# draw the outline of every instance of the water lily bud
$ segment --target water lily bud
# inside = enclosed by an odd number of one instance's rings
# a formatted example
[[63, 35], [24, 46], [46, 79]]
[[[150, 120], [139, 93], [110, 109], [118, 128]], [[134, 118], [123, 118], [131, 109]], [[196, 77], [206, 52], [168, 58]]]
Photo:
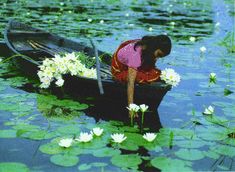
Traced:
[[205, 108], [204, 112], [202, 113], [206, 115], [210, 115], [214, 114], [214, 107], [210, 106], [206, 108]]
[[216, 83], [216, 74], [214, 73], [210, 73], [209, 77], [210, 81], [210, 83]]
[[142, 112], [146, 112], [148, 108], [148, 106], [144, 104], [143, 104], [139, 106], [140, 108], [141, 113]]

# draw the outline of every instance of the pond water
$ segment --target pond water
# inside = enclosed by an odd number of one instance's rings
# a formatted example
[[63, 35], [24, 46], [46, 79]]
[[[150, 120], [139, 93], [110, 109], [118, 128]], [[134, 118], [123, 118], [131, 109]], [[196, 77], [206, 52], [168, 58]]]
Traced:
[[[127, 111], [124, 105], [122, 109], [116, 109], [115, 101], [108, 100], [101, 102], [92, 97], [79, 97], [77, 102], [68, 98], [60, 99], [47, 91], [38, 89], [34, 81], [25, 77], [9, 64], [5, 63], [0, 65], [0, 171], [102, 171], [235, 171], [235, 94], [235, 67], [234, 40], [231, 36], [234, 32], [234, 8], [232, 0], [158, 0], [154, 1], [130, 0], [103, 0], [99, 1], [89, 0], [68, 0], [64, 1], [56, 0], [2, 0], [0, 12], [0, 30], [3, 31], [9, 19], [13, 18], [31, 25], [69, 38], [77, 41], [89, 43], [86, 37], [92, 37], [96, 42], [98, 49], [105, 51], [112, 54], [120, 43], [125, 40], [138, 38], [150, 34], [168, 34], [173, 40], [173, 49], [171, 54], [165, 58], [158, 61], [157, 65], [160, 69], [173, 68], [180, 74], [182, 80], [179, 85], [168, 92], [155, 112], [146, 114], [146, 121], [154, 119], [153, 125], [148, 131], [148, 123], [144, 132], [150, 131], [158, 133], [157, 138], [151, 143], [146, 142], [143, 138], [137, 127], [132, 127], [118, 119], [110, 119], [114, 114], [119, 117]], [[104, 128], [104, 133], [99, 137], [95, 137], [90, 143], [81, 143], [75, 142], [70, 148], [62, 148], [58, 146], [58, 139], [78, 136], [80, 132], [88, 132], [95, 127]], [[122, 144], [113, 144], [110, 137], [111, 133], [125, 133], [127, 138]], [[213, 115], [203, 115], [202, 112], [210, 105], [214, 107], [215, 111]], [[209, 83], [209, 76], [212, 72], [216, 73], [216, 83]], [[199, 51], [202, 46], [207, 47], [205, 52]], [[3, 40], [3, 34], [0, 34], [0, 40]]]

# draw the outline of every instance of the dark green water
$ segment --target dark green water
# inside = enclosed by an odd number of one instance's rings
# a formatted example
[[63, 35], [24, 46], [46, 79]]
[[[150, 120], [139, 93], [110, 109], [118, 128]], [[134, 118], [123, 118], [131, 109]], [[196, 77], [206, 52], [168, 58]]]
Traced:
[[[91, 167], [86, 171], [156, 171], [160, 169], [164, 171], [235, 171], [234, 159], [235, 155], [235, 140], [230, 134], [235, 132], [235, 98], [234, 93], [227, 95], [227, 89], [235, 93], [235, 54], [228, 52], [229, 48], [220, 45], [228, 33], [234, 32], [234, 8], [231, 0], [197, 0], [193, 1], [185, 0], [164, 0], [152, 1], [130, 0], [126, 1], [108, 0], [96, 1], [92, 0], [86, 1], [67, 0], [62, 2], [57, 0], [50, 1], [2, 0], [0, 12], [0, 30], [3, 31], [9, 18], [13, 18], [34, 26], [78, 41], [87, 42], [86, 37], [91, 36], [96, 40], [99, 49], [112, 53], [123, 40], [138, 38], [148, 34], [167, 34], [173, 39], [173, 49], [171, 54], [167, 57], [158, 61], [157, 65], [160, 69], [173, 68], [181, 75], [182, 80], [179, 86], [167, 93], [158, 109], [160, 121], [156, 121], [156, 125], [163, 126], [155, 142], [149, 145], [141, 140], [137, 130], [126, 126], [116, 121], [97, 121], [93, 116], [101, 116], [112, 112], [112, 105], [103, 105], [101, 109], [95, 111], [84, 110], [87, 105], [62, 102], [50, 96], [45, 97], [40, 93], [29, 93], [17, 87], [30, 82], [25, 78], [5, 77], [10, 74], [20, 76], [0, 66], [0, 84], [0, 139], [0, 162], [17, 162], [25, 164], [32, 171], [81, 171], [82, 167]], [[88, 131], [95, 126], [103, 127], [105, 132], [101, 139], [98, 138], [88, 145], [76, 145], [68, 150], [58, 150], [55, 146], [50, 148], [56, 154], [63, 155], [78, 152], [76, 156], [80, 160], [71, 167], [64, 167], [56, 165], [49, 160], [53, 155], [38, 148], [43, 145], [51, 142], [56, 145], [54, 138], [78, 135], [80, 131]], [[117, 148], [110, 144], [109, 137], [112, 132], [125, 132], [129, 139]], [[206, 117], [201, 113], [210, 105], [214, 106], [215, 110], [213, 117]], [[209, 75], [213, 71], [217, 76], [216, 84], [209, 84]], [[92, 100], [81, 100], [80, 103], [86, 103], [91, 107]], [[208, 49], [204, 54], [199, 51], [202, 45]], [[129, 154], [129, 163], [125, 161], [125, 154]], [[196, 37], [196, 42], [189, 41], [190, 37]], [[94, 165], [94, 162], [102, 162], [106, 164]], [[112, 113], [117, 113], [115, 108]], [[0, 39], [4, 39], [2, 33]], [[116, 150], [122, 150], [121, 154]], [[91, 23], [87, 19], [92, 19]], [[53, 117], [56, 113], [58, 117]]]

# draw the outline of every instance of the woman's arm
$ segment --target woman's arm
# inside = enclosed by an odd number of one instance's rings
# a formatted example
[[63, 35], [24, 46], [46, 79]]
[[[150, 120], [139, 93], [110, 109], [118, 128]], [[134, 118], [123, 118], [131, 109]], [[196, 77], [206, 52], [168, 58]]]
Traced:
[[134, 95], [134, 85], [137, 74], [137, 71], [135, 69], [128, 67], [128, 71], [127, 82], [127, 97], [128, 105], [134, 102], [133, 100], [134, 98], [133, 99]]

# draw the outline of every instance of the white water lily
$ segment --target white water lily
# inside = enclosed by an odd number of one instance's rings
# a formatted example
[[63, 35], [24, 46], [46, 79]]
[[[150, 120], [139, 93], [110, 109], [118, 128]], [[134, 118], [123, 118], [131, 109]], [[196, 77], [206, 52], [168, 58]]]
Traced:
[[202, 46], [200, 49], [200, 51], [203, 53], [207, 51], [205, 50], [207, 50], [205, 46]]
[[181, 79], [179, 74], [174, 71], [173, 69], [167, 68], [162, 71], [160, 76], [161, 80], [165, 81], [166, 83], [166, 84], [174, 86], [177, 86], [180, 81], [180, 79]]
[[88, 22], [92, 22], [92, 19], [90, 18], [89, 17]]
[[214, 72], [210, 73], [209, 77], [210, 75], [210, 78], [215, 78], [216, 77], [216, 73], [212, 73]]
[[116, 134], [112, 134], [111, 136], [113, 140], [113, 142], [117, 143], [121, 143], [125, 140], [126, 140], [127, 137], [123, 134], [115, 133]]
[[102, 129], [98, 127], [94, 128], [93, 127], [92, 132], [97, 136], [101, 136], [103, 132], [103, 129]]
[[130, 111], [133, 112], [138, 112], [140, 108], [139, 106], [133, 103], [129, 104], [130, 105], [126, 108]]
[[61, 139], [58, 144], [59, 144], [59, 146], [67, 148], [71, 146], [73, 141], [73, 139], [72, 138], [69, 138], [65, 139]]
[[203, 113], [207, 115], [211, 115], [214, 114], [214, 107], [210, 106], [206, 108], [205, 109]]
[[151, 142], [156, 138], [157, 134], [153, 133], [147, 133], [143, 135], [143, 138], [149, 142]]
[[2, 58], [0, 58], [0, 62], [2, 62]]
[[49, 87], [51, 82], [55, 79], [57, 80], [55, 83], [57, 86], [62, 87], [64, 83], [64, 80], [62, 79], [62, 75], [67, 74], [69, 74], [73, 76], [82, 76], [90, 78], [96, 78], [96, 69], [94, 68], [88, 69], [80, 60], [80, 54], [76, 54], [73, 52], [71, 53], [67, 53], [63, 55], [58, 55], [60, 54], [55, 55], [55, 57], [50, 59], [46, 58], [43, 62], [43, 64], [39, 66], [40, 71], [39, 69], [38, 73], [37, 73], [41, 82], [41, 88], [47, 88]]
[[191, 42], [195, 42], [196, 38], [195, 37], [191, 37], [189, 39]]
[[85, 143], [91, 141], [93, 138], [93, 134], [92, 133], [82, 132], [81, 132], [78, 139], [77, 137], [75, 140], [80, 142], [84, 142]]
[[174, 26], [175, 24], [175, 22], [170, 22], [170, 25]]
[[65, 81], [61, 78], [59, 79], [55, 82], [56, 85], [60, 87], [63, 86], [64, 82]]
[[100, 24], [103, 24], [104, 22], [104, 20], [100, 20]]
[[217, 22], [215, 25], [215, 27], [219, 27], [220, 26], [220, 22]]
[[128, 17], [129, 17], [129, 13], [126, 13], [125, 16]]
[[142, 112], [146, 112], [149, 106], [144, 104], [142, 104], [138, 107], [140, 107], [140, 111]]
[[216, 79], [216, 73], [210, 73], [209, 77], [211, 78], [209, 79]]
[[152, 27], [148, 27], [150, 28], [148, 29], [150, 32], [154, 30], [153, 29]]
[[216, 83], [216, 73], [210, 73], [209, 78], [210, 82], [212, 83]]

